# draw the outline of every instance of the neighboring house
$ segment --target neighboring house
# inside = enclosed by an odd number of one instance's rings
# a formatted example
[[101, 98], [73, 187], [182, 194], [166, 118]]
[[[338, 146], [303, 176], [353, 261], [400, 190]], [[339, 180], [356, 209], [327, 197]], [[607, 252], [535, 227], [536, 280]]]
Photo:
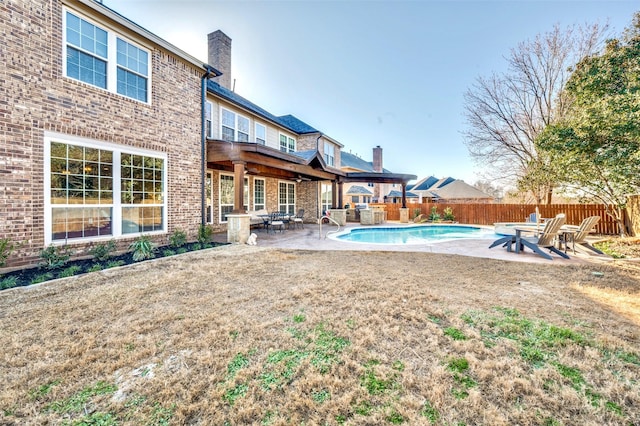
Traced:
[[366, 188], [362, 186], [358, 185], [353, 185], [349, 187], [346, 193], [347, 197], [347, 204], [362, 204], [371, 203], [373, 193]]
[[[387, 194], [386, 198], [386, 202], [393, 203], [402, 203], [402, 192], [397, 190], [392, 190]], [[412, 203], [418, 203], [420, 197], [412, 192], [407, 191], [405, 195], [407, 202]]]
[[[0, 115], [0, 237], [21, 244], [8, 266], [34, 263], [41, 249], [51, 244], [70, 244], [77, 253], [98, 242], [114, 239], [123, 247], [142, 234], [165, 242], [167, 234], [180, 229], [195, 237], [199, 224], [208, 223], [225, 230], [227, 213], [261, 209], [292, 211], [305, 207], [305, 217], [318, 217], [325, 206], [335, 207], [341, 204], [343, 185], [363, 175], [340, 170], [340, 155], [343, 145], [292, 116], [275, 116], [230, 91], [230, 39], [218, 31], [209, 35], [210, 64], [205, 64], [98, 2], [91, 0], [35, 0], [28, 2], [12, 2], [0, 15], [0, 42], [3, 47], [3, 65], [0, 69], [0, 86], [5, 104]], [[416, 176], [380, 173], [365, 176], [373, 182], [390, 180], [402, 186]]]
[[407, 186], [407, 190], [419, 197], [419, 202], [465, 203], [490, 203], [494, 202], [494, 198], [490, 195], [485, 193], [461, 180], [457, 180], [451, 177], [440, 179], [430, 176], [417, 181], [419, 182]]
[[[367, 173], [384, 176], [385, 175], [393, 176], [393, 173], [383, 167], [383, 149], [379, 146], [373, 147], [373, 160], [369, 162], [354, 154], [343, 152], [341, 154], [341, 170], [350, 173], [361, 173], [365, 177]], [[392, 191], [401, 188], [401, 185], [396, 181], [391, 180], [387, 181], [368, 181], [364, 180], [359, 182], [354, 182], [345, 185], [345, 190], [348, 195], [354, 186], [366, 187], [372, 194], [368, 202], [378, 203], [387, 202], [387, 195]], [[346, 200], [352, 202], [356, 201]]]

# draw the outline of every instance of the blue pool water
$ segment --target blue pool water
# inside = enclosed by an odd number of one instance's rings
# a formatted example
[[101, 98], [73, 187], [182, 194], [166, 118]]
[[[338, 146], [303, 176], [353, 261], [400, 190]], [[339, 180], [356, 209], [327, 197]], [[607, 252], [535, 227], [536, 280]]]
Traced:
[[460, 225], [421, 225], [419, 226], [397, 227], [387, 227], [357, 228], [333, 235], [332, 237], [339, 241], [343, 241], [374, 244], [419, 244], [441, 242], [456, 239], [489, 239], [497, 237], [493, 229], [488, 228]]

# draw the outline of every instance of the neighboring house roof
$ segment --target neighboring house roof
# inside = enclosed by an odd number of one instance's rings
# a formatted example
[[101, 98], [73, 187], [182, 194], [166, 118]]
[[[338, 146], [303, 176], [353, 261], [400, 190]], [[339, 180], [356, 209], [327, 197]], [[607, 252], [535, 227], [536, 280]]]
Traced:
[[431, 190], [441, 188], [457, 180], [451, 177], [447, 177], [439, 180], [430, 187]]
[[[392, 198], [397, 198], [402, 197], [402, 192], [397, 190], [391, 190], [387, 196], [387, 197]], [[411, 192], [407, 191], [406, 194], [406, 198], [418, 198], [418, 195], [415, 194]]]
[[[357, 156], [343, 151], [341, 151], [340, 156], [341, 168], [350, 168], [359, 170], [365, 172], [375, 172], [373, 166], [373, 162], [368, 162]], [[383, 168], [383, 173], [392, 173], [388, 170]]]
[[319, 133], [319, 131], [291, 115], [287, 115], [279, 117], [272, 114], [245, 98], [213, 81], [208, 81], [207, 87], [209, 92], [213, 93], [263, 118], [279, 125], [297, 134], [314, 133]]
[[356, 185], [352, 186], [351, 186], [346, 194], [347, 195], [373, 195], [373, 193], [367, 189], [362, 186]]
[[429, 191], [434, 194], [435, 194], [437, 198], [446, 199], [493, 199], [494, 197], [485, 193], [461, 180], [452, 180], [454, 181]]
[[438, 179], [432, 176], [429, 176], [419, 181], [410, 188], [412, 190], [416, 190], [425, 191], [430, 189], [434, 184], [438, 182]]

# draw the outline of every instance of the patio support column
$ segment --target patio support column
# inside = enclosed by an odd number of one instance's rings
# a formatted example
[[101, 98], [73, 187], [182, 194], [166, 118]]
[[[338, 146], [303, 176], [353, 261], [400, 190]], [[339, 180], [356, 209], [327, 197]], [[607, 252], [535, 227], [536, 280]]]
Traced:
[[342, 209], [344, 205], [343, 200], [343, 182], [341, 181], [339, 182], [338, 183], [338, 206], [335, 207], [341, 209]]
[[402, 182], [401, 189], [402, 187], [402, 208], [406, 208], [406, 182]]
[[244, 175], [246, 162], [240, 161], [233, 161], [234, 173], [234, 208], [232, 212], [236, 214], [242, 213], [246, 213], [243, 207], [244, 201]]
[[331, 208], [337, 208], [337, 192], [338, 190], [337, 181], [333, 180], [335, 181], [332, 181], [332, 197]]

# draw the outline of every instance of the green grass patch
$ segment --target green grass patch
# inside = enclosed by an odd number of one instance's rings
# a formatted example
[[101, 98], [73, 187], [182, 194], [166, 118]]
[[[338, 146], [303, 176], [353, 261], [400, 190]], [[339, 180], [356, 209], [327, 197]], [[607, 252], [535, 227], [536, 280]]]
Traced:
[[448, 336], [455, 340], [466, 340], [466, 337], [462, 331], [456, 328], [452, 327], [448, 327], [444, 329], [444, 335]]
[[28, 394], [30, 400], [38, 400], [49, 394], [53, 387], [59, 385], [62, 381], [58, 379], [46, 383], [46, 384], [42, 385], [35, 389], [29, 391]]
[[241, 353], [238, 353], [227, 366], [227, 377], [232, 379], [236, 375], [239, 370], [248, 366], [249, 366], [249, 358], [245, 355]]
[[437, 410], [429, 401], [425, 401], [425, 402], [420, 413], [421, 416], [426, 418], [431, 424], [436, 424], [440, 418], [440, 414]]
[[110, 413], [95, 412], [78, 419], [74, 420], [70, 422], [63, 422], [62, 424], [66, 426], [114, 426], [118, 425], [117, 419], [114, 415]]
[[330, 393], [327, 389], [322, 389], [322, 390], [314, 392], [311, 393], [312, 398], [316, 403], [320, 404], [330, 399], [331, 397]]
[[577, 368], [570, 367], [556, 362], [554, 365], [560, 374], [571, 382], [574, 389], [580, 391], [586, 384], [584, 377], [582, 375], [581, 371]]
[[99, 381], [94, 385], [85, 388], [68, 398], [61, 401], [56, 401], [52, 403], [47, 407], [49, 411], [60, 413], [72, 413], [81, 411], [90, 400], [92, 398], [99, 395], [111, 394], [118, 390], [116, 386], [107, 382]]
[[224, 393], [223, 398], [230, 406], [234, 405], [237, 399], [245, 395], [249, 388], [247, 384], [241, 383], [229, 389]]

